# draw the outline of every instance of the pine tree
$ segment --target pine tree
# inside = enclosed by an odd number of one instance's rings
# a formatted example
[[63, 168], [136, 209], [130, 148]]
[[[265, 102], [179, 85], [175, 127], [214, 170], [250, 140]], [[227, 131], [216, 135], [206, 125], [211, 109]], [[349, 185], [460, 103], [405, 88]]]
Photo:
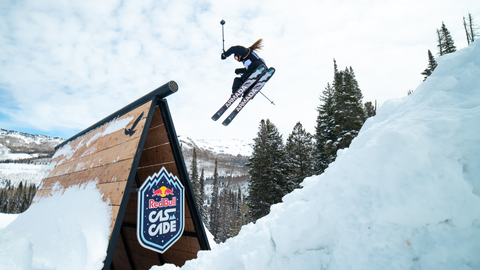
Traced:
[[456, 47], [455, 47], [453, 39], [449, 31], [446, 27], [444, 23], [442, 21], [442, 25], [440, 30], [437, 30], [438, 40], [439, 44], [436, 46], [439, 47], [439, 55], [442, 55], [454, 52], [456, 51]]
[[245, 223], [245, 218], [244, 216], [245, 212], [244, 213], [245, 206], [243, 202], [242, 192], [241, 191], [240, 187], [238, 187], [238, 190], [236, 194], [235, 205], [234, 209], [235, 217], [235, 221], [232, 227], [232, 236], [237, 236], [241, 228]]
[[341, 86], [337, 84], [334, 90], [334, 101], [335, 107], [334, 116], [336, 125], [335, 128], [335, 133], [339, 135], [337, 141], [333, 143], [334, 152], [336, 153], [338, 149], [343, 149], [348, 147], [353, 139], [357, 136], [365, 120], [362, 100], [363, 96], [356, 80], [353, 69], [351, 67], [342, 72], [337, 72], [341, 75], [342, 81]]
[[[327, 85], [321, 96], [322, 104], [317, 108], [318, 114], [315, 138], [316, 142], [315, 153], [315, 169], [317, 174], [321, 174], [327, 168], [329, 164], [335, 160], [337, 151], [344, 148], [348, 147], [353, 139], [358, 135], [358, 133], [366, 119], [374, 113], [371, 109], [371, 102], [369, 107], [365, 107], [362, 103], [363, 95], [360, 89], [354, 73], [353, 68], [347, 68], [343, 71], [339, 71], [335, 59], [334, 61], [334, 77], [333, 86]], [[367, 113], [364, 109], [371, 110]]]
[[439, 51], [439, 55], [442, 56], [444, 53], [444, 47], [442, 35], [440, 30], [438, 28], [437, 30], [437, 40], [438, 44], [437, 46]]
[[218, 167], [218, 161], [216, 158], [215, 162], [214, 175], [214, 181], [212, 195], [212, 199], [210, 207], [210, 215], [209, 230], [212, 234], [214, 237], [214, 239], [218, 239], [219, 227], [219, 216], [220, 212], [219, 203], [219, 183], [217, 167]]
[[197, 157], [196, 150], [194, 147], [193, 151], [193, 155], [190, 172], [190, 179], [195, 197], [196, 198], [197, 206], [200, 205], [201, 201], [202, 201], [201, 197], [200, 184], [199, 180], [197, 162]]
[[366, 119], [367, 119], [376, 115], [376, 109], [374, 105], [373, 105], [371, 101], [369, 101], [364, 104], [365, 118]]
[[313, 136], [304, 129], [302, 124], [299, 121], [295, 126], [292, 132], [289, 136], [287, 140], [286, 146], [289, 169], [289, 174], [288, 172], [289, 179], [293, 188], [298, 188], [301, 186], [299, 185], [305, 178], [314, 174], [314, 149]]
[[200, 179], [200, 193], [201, 201], [199, 206], [200, 212], [200, 214], [204, 223], [207, 224], [208, 224], [208, 213], [206, 209], [205, 200], [205, 182], [204, 169], [202, 168]]
[[[334, 159], [335, 153], [332, 153], [332, 146], [339, 136], [335, 132], [335, 122], [334, 113], [335, 109], [334, 102], [334, 90], [328, 82], [327, 85], [322, 93], [320, 99], [322, 103], [317, 109], [318, 113], [315, 137], [315, 174], [322, 174], [328, 166]], [[335, 64], [335, 70], [336, 68], [336, 62]]]
[[429, 49], [428, 51], [428, 55], [429, 61], [428, 66], [421, 74], [425, 76], [424, 79], [424, 81], [431, 75], [437, 66], [437, 63], [433, 55]]
[[249, 188], [249, 194], [247, 198], [248, 212], [248, 221], [255, 221], [269, 213], [271, 205], [280, 202], [282, 197], [293, 190], [289, 184], [285, 176], [286, 172], [286, 153], [282, 138], [274, 124], [267, 119], [260, 122], [259, 131], [254, 141], [253, 152], [248, 165], [250, 169], [249, 172], [250, 176], [248, 180]]

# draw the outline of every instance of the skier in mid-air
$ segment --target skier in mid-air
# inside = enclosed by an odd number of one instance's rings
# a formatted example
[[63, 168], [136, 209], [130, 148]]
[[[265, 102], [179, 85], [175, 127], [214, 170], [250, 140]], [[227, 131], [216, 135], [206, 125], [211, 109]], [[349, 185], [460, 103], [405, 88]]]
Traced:
[[[234, 54], [235, 59], [240, 62], [242, 62], [245, 68], [239, 68], [235, 70], [236, 75], [242, 75], [234, 79], [232, 87], [232, 96], [248, 78], [257, 68], [258, 66], [263, 65], [266, 67], [265, 61], [257, 55], [257, 51], [263, 48], [262, 39], [258, 39], [254, 44], [247, 48], [239, 45], [230, 47], [227, 51], [224, 51], [221, 55], [221, 59], [224, 60], [232, 54]], [[243, 96], [247, 95], [249, 91], [246, 91]]]

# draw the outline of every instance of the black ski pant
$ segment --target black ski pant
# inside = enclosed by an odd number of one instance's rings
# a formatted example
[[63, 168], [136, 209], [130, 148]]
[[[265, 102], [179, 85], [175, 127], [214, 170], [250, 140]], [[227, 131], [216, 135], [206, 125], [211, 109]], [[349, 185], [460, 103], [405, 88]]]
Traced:
[[232, 87], [232, 94], [234, 94], [242, 85], [248, 78], [253, 72], [252, 70], [251, 72], [247, 72], [243, 74], [239, 77], [234, 78], [233, 84]]
[[[244, 73], [239, 77], [234, 78], [233, 84], [232, 87], [232, 94], [234, 94], [242, 85], [249, 77], [260, 65], [255, 66], [257, 67], [252, 68], [246, 72]], [[246, 95], [248, 91], [244, 94]]]

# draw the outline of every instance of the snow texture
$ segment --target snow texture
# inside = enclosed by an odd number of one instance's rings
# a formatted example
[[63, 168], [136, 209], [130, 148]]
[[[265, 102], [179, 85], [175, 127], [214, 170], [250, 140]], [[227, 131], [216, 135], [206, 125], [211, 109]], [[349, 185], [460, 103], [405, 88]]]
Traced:
[[[244, 226], [238, 236], [216, 246], [210, 251], [200, 251], [197, 259], [189, 261], [181, 268], [185, 270], [248, 269], [369, 269], [480, 269], [480, 164], [480, 45], [474, 42], [469, 47], [438, 58], [438, 68], [411, 96], [386, 102], [377, 112], [377, 116], [368, 120], [349, 148], [338, 153], [338, 158], [322, 175], [305, 179], [301, 188], [285, 196], [282, 203], [272, 206], [270, 214], [254, 223]], [[63, 196], [57, 195], [37, 202], [0, 232], [0, 269], [100, 269], [107, 245], [109, 224], [107, 207], [96, 190], [88, 185], [84, 190], [68, 189]], [[178, 269], [170, 264], [162, 266], [153, 266], [151, 270]]]
[[[1, 215], [0, 230], [0, 270], [53, 269], [64, 270], [79, 269], [102, 269], [108, 245], [110, 231], [111, 213], [108, 203], [102, 200], [102, 196], [96, 188], [95, 182], [81, 186], [74, 186], [66, 189], [62, 196], [62, 191], [58, 190], [50, 197], [43, 198], [30, 206], [27, 211], [19, 215]], [[5, 227], [8, 221], [12, 222]]]
[[5, 180], [10, 180], [12, 185], [17, 186], [21, 181], [25, 185], [35, 184], [37, 187], [41, 183], [43, 172], [47, 169], [47, 165], [22, 164], [5, 163], [0, 163], [0, 188], [2, 188]]
[[[186, 270], [247, 269], [480, 269], [480, 62], [480, 45], [474, 43], [468, 47], [457, 52], [440, 57], [437, 69], [411, 96], [385, 103], [378, 111], [376, 117], [369, 119], [349, 148], [340, 152], [337, 159], [322, 175], [304, 179], [303, 187], [285, 196], [282, 203], [272, 206], [270, 214], [255, 223], [243, 227], [239, 235], [217, 246], [211, 252], [199, 252], [198, 259], [187, 262], [182, 268]], [[151, 270], [178, 269], [172, 265], [165, 265]]]
[[198, 139], [194, 139], [187, 137], [183, 137], [179, 136], [179, 141], [182, 145], [182, 147], [189, 149], [195, 147], [199, 149], [203, 149], [208, 150], [217, 154], [228, 154], [236, 156], [238, 155], [247, 156], [251, 156], [252, 152], [252, 146], [248, 142], [241, 140], [234, 139], [228, 140], [216, 140]]

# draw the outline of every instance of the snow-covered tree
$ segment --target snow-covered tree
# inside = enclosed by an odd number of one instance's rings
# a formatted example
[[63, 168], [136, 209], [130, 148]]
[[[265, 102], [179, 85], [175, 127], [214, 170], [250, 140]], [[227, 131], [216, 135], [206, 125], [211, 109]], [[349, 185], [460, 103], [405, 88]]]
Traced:
[[320, 98], [323, 103], [317, 108], [318, 112], [316, 131], [315, 137], [316, 141], [315, 156], [315, 165], [317, 174], [321, 174], [327, 168], [329, 164], [335, 160], [337, 151], [349, 146], [352, 140], [356, 137], [364, 122], [369, 115], [365, 111], [362, 101], [363, 97], [354, 73], [353, 68], [347, 68], [343, 71], [339, 71], [335, 59], [334, 62], [334, 77], [333, 86], [327, 85]]
[[317, 108], [318, 114], [316, 122], [315, 144], [315, 174], [321, 174], [334, 159], [336, 153], [332, 153], [332, 146], [338, 137], [334, 129], [336, 125], [334, 115], [335, 106], [334, 105], [334, 89], [328, 82], [320, 98], [322, 104]]
[[247, 215], [247, 221], [255, 221], [269, 213], [271, 205], [280, 202], [282, 197], [293, 190], [286, 177], [286, 153], [282, 138], [274, 124], [268, 120], [261, 120], [257, 136], [254, 140], [253, 152], [248, 165], [250, 169], [249, 172], [250, 176], [248, 180], [249, 188], [249, 194], [246, 199], [246, 203], [249, 207]]
[[336, 134], [338, 134], [338, 138], [332, 145], [334, 152], [339, 149], [347, 148], [351, 142], [358, 134], [365, 120], [362, 100], [363, 96], [357, 82], [353, 69], [351, 67], [344, 70], [345, 71], [340, 71], [337, 76], [341, 79], [341, 84], [336, 83], [334, 91], [334, 105], [335, 109], [334, 111], [335, 125], [334, 129]]
[[295, 188], [299, 188], [299, 185], [305, 178], [314, 174], [314, 147], [313, 136], [304, 129], [302, 124], [299, 121], [295, 126], [292, 132], [289, 136], [286, 143], [287, 158], [287, 162], [289, 166], [288, 177], [291, 185]]

